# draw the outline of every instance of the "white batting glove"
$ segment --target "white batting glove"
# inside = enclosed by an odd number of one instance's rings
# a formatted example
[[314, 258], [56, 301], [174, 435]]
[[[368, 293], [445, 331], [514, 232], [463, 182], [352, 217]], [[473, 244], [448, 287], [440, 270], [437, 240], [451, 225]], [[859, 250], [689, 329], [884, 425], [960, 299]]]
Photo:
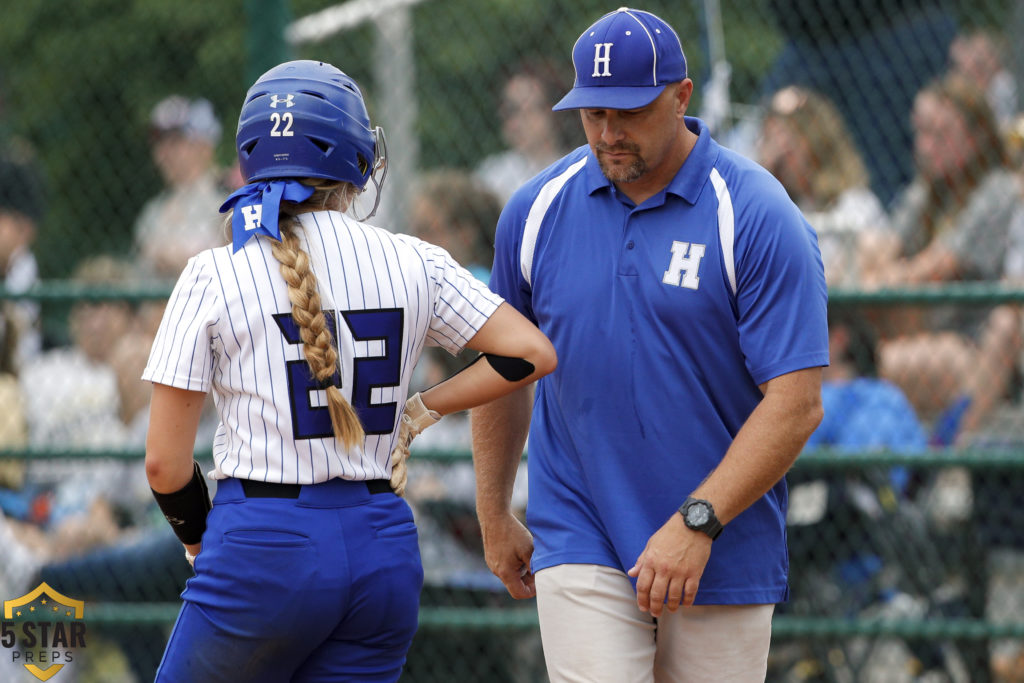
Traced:
[[442, 416], [437, 412], [426, 408], [419, 392], [407, 399], [403, 413], [400, 419], [400, 428], [397, 443], [391, 454], [392, 464], [392, 471], [390, 481], [392, 488], [397, 495], [403, 496], [407, 481], [407, 462], [409, 455], [409, 448], [412, 440], [428, 427], [438, 422]]

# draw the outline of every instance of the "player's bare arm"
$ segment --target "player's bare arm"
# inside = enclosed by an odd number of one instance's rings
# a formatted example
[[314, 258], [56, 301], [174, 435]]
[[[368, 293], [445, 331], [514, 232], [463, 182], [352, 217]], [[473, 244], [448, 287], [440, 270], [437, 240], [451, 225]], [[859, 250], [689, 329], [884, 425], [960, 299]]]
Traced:
[[[151, 401], [149, 426], [146, 442], [145, 469], [150, 486], [156, 494], [173, 494], [187, 488], [195, 475], [193, 451], [201, 415], [206, 394], [172, 387], [154, 382]], [[197, 555], [201, 548], [201, 543], [183, 543], [191, 556]], [[200, 514], [198, 507], [195, 512], [196, 517]]]
[[439, 421], [443, 415], [475, 407], [526, 386], [554, 370], [557, 360], [553, 346], [540, 330], [507, 303], [502, 303], [468, 343], [468, 348], [483, 352], [474, 362], [443, 382], [409, 398], [404, 409], [398, 441], [392, 453], [391, 487], [401, 496], [407, 480], [407, 461], [412, 440], [425, 429]]
[[501, 580], [513, 598], [521, 599], [535, 597], [533, 576], [530, 570], [530, 561], [533, 551], [533, 542], [531, 534], [515, 515], [511, 507], [511, 500], [513, 484], [526, 441], [530, 420], [532, 387], [524, 387], [490, 403], [475, 408], [471, 414], [474, 468], [476, 472], [476, 503], [478, 519], [481, 526], [486, 562], [491, 571]]
[[[469, 348], [482, 352], [486, 356], [443, 382], [420, 393], [426, 407], [443, 415], [468, 409], [486, 403], [527, 385], [553, 371], [558, 361], [553, 346], [538, 328], [507, 303], [502, 303], [494, 313], [467, 344]], [[502, 361], [487, 357], [487, 355], [499, 356]]]
[[[764, 397], [741, 428], [721, 463], [693, 493], [693, 497], [710, 501], [721, 524], [727, 524], [764, 494], [785, 475], [822, 419], [821, 368], [809, 368], [779, 376], [761, 385]], [[674, 611], [680, 605], [692, 605], [710, 552], [712, 540], [706, 534], [688, 528], [679, 514], [674, 514], [651, 538], [629, 574], [637, 579], [638, 606], [654, 616], [660, 615], [664, 607]]]

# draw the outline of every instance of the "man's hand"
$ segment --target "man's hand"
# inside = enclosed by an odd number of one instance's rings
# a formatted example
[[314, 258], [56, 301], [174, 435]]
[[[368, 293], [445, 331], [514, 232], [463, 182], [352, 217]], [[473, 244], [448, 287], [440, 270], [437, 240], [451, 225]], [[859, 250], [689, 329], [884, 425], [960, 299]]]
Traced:
[[409, 455], [409, 448], [412, 440], [428, 427], [441, 420], [441, 415], [435, 411], [426, 408], [419, 393], [416, 393], [407, 400], [403, 413], [400, 419], [400, 428], [397, 443], [391, 454], [392, 470], [390, 479], [391, 487], [397, 495], [403, 496], [407, 481], [407, 462]]
[[648, 612], [655, 618], [660, 617], [665, 606], [674, 613], [680, 605], [692, 606], [698, 589], [700, 580], [710, 555], [712, 540], [704, 533], [687, 528], [680, 514], [674, 514], [651, 538], [633, 566], [628, 572], [628, 576], [637, 578], [637, 602], [640, 609]]
[[512, 597], [516, 599], [532, 598], [536, 595], [534, 576], [530, 570], [530, 565], [533, 549], [533, 542], [531, 533], [515, 516], [510, 513], [487, 521], [480, 519], [486, 563], [489, 568], [503, 583]]

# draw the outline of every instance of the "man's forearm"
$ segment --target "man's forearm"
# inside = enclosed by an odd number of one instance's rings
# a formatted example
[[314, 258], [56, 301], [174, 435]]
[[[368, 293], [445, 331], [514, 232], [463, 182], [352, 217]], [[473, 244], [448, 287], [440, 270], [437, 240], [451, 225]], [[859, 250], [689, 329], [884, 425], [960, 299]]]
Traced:
[[820, 399], [820, 367], [794, 372], [773, 380], [764, 398], [741, 428], [721, 463], [696, 490], [692, 495], [712, 501], [719, 520], [726, 524], [752, 504], [780, 480], [792, 466], [811, 434], [820, 422], [822, 414]]
[[527, 437], [530, 420], [532, 385], [519, 389], [505, 396], [473, 409], [471, 413], [472, 445], [476, 484], [477, 512], [481, 520], [509, 512], [513, 485]]

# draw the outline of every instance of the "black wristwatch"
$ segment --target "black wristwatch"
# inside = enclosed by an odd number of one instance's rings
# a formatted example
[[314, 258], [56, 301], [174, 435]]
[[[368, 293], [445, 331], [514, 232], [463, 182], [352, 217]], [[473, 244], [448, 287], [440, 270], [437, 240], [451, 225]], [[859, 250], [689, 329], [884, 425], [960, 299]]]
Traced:
[[695, 498], [691, 496], [686, 499], [679, 509], [687, 527], [694, 530], [703, 532], [713, 540], [717, 538], [723, 530], [723, 526], [716, 517], [712, 504], [706, 500]]

